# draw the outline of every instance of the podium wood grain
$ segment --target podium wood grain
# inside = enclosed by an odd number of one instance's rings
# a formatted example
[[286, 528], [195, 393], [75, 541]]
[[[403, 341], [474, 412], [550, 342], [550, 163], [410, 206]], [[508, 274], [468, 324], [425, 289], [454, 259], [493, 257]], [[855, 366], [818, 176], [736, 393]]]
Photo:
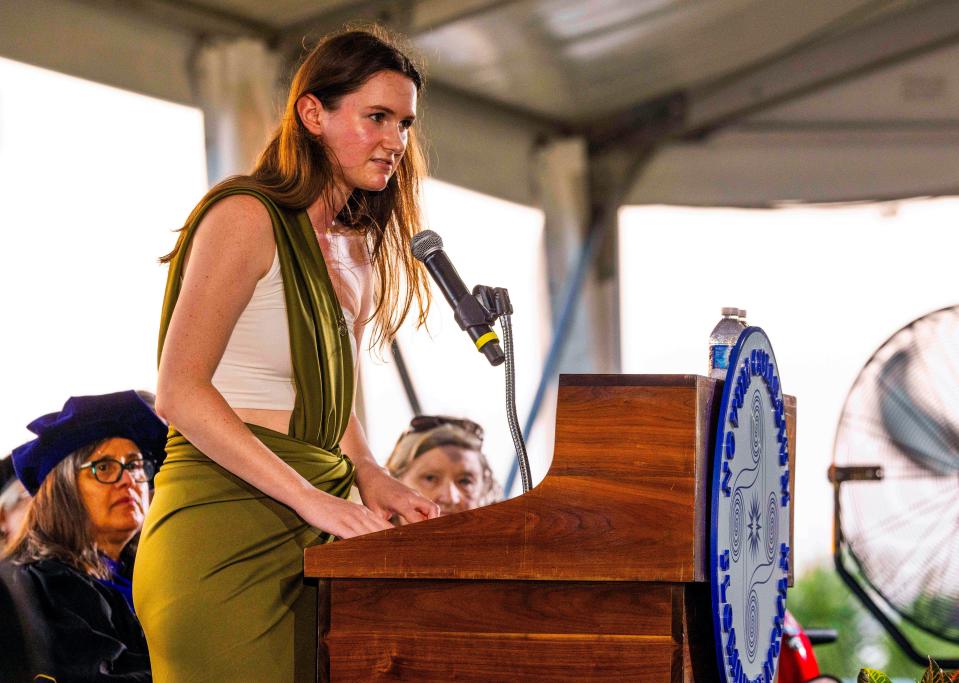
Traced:
[[[306, 550], [305, 576], [321, 580], [318, 626], [320, 680], [512, 681], [609, 680], [654, 681], [706, 681], [716, 679], [707, 569], [707, 521], [713, 433], [722, 383], [698, 376], [576, 375], [560, 377], [554, 457], [545, 479], [528, 494], [488, 507]], [[794, 422], [794, 402], [788, 418]]]

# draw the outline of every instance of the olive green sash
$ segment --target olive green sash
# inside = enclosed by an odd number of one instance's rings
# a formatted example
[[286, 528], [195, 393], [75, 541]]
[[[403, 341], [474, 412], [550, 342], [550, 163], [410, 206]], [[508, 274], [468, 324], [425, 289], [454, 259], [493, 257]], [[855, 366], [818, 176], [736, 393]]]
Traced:
[[[172, 426], [167, 440], [167, 457], [156, 478], [156, 491], [142, 531], [136, 562], [134, 589], [136, 608], [148, 640], [155, 680], [316, 680], [316, 588], [302, 583], [303, 548], [330, 540], [330, 536], [309, 525], [292, 510], [213, 462]], [[354, 387], [352, 350], [343, 316], [307, 213], [284, 210], [254, 188], [232, 187], [213, 194], [197, 211], [180, 237], [179, 249], [170, 266], [160, 328], [159, 346], [161, 351], [180, 290], [186, 252], [204, 213], [217, 201], [232, 194], [249, 194], [261, 200], [271, 216], [284, 287], [296, 395], [288, 435], [248, 423], [249, 429], [262, 443], [319, 490], [346, 499], [354, 478], [353, 463], [339, 451], [339, 443], [350, 418]]]
[[[265, 205], [271, 218], [283, 280], [296, 394], [288, 436], [270, 432], [274, 441], [279, 437], [304, 442], [339, 457], [339, 442], [347, 426], [351, 413], [354, 388], [353, 357], [345, 321], [322, 254], [306, 212], [281, 209], [266, 195], [252, 187], [232, 187], [214, 194], [196, 211], [192, 221], [181, 233], [177, 253], [170, 263], [160, 326], [158, 358], [162, 350], [174, 308], [180, 292], [186, 254], [193, 236], [204, 215], [215, 202], [230, 195], [245, 194], [254, 196]], [[181, 458], [186, 456], [180, 436], [172, 426], [168, 447]], [[253, 429], [263, 441], [262, 430]], [[352, 480], [352, 466], [348, 476]]]
[[[151, 509], [150, 529], [164, 524], [171, 515], [181, 510], [219, 503], [235, 503], [245, 501], [257, 501], [259, 514], [251, 509], [243, 517], [244, 543], [251, 548], [250, 553], [253, 557], [275, 542], [293, 537], [302, 548], [330, 537], [308, 527], [295, 514], [254, 487], [215, 463], [202, 453], [181, 434], [171, 429], [166, 447], [167, 456], [158, 479], [164, 489]], [[314, 486], [332, 495], [347, 498], [353, 481], [353, 467], [349, 459], [336, 452], [320, 448], [258, 425], [250, 423], [249, 427], [261, 442]], [[221, 522], [227, 527], [218, 531], [218, 538], [229, 538], [228, 526], [237, 523], [236, 508], [229, 507]], [[215, 524], [212, 509], [206, 507], [204, 524]], [[230, 554], [230, 561], [237, 559]]]

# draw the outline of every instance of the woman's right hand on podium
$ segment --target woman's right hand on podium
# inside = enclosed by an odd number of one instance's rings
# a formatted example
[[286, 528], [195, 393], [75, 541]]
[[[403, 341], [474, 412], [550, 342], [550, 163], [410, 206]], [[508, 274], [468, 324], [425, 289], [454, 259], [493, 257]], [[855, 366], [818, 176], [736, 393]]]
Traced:
[[342, 539], [394, 528], [390, 522], [376, 515], [368, 508], [363, 505], [351, 502], [326, 493], [318, 489], [313, 489], [296, 509], [297, 514], [312, 526]]

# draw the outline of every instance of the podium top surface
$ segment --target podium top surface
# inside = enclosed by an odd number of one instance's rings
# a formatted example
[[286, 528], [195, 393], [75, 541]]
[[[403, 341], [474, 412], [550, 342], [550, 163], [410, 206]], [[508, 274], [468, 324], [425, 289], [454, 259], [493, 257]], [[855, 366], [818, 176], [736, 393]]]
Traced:
[[716, 384], [719, 380], [699, 375], [689, 374], [559, 374], [559, 386], [619, 386], [626, 387], [633, 386], [662, 387], [695, 386], [700, 383]]
[[361, 578], [700, 582], [706, 580], [709, 466], [713, 428], [723, 383], [698, 375], [560, 375], [554, 455], [550, 469], [541, 483], [522, 496], [478, 509], [307, 549], [305, 553], [305, 576], [320, 578]]

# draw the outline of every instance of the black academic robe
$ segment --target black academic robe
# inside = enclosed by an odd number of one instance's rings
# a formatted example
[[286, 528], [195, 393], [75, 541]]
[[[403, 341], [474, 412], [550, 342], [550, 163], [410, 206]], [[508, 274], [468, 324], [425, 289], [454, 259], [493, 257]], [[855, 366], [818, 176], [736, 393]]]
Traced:
[[72, 567], [55, 560], [45, 560], [13, 567], [11, 589], [23, 592], [34, 610], [33, 623], [39, 626], [46, 652], [32, 653], [36, 669], [32, 675], [46, 674], [60, 683], [103, 682], [148, 682], [152, 680], [146, 641], [138, 621], [121, 593]]

